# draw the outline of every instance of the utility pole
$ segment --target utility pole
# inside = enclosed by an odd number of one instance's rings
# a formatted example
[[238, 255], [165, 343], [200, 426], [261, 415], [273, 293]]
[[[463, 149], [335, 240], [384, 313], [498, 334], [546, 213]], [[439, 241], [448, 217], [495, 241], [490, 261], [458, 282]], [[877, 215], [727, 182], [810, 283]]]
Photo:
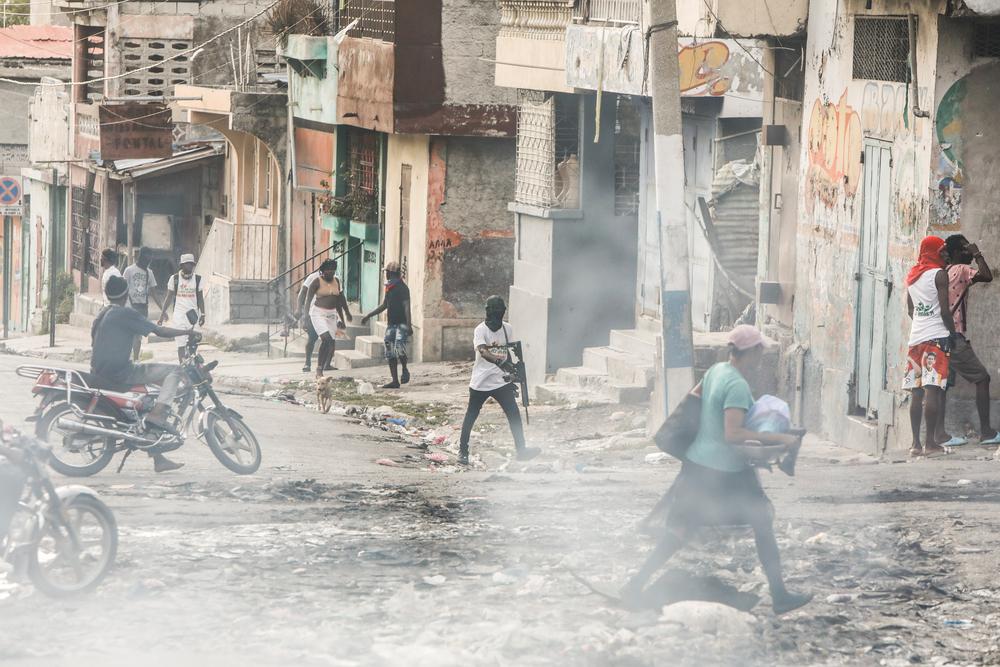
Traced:
[[656, 183], [655, 190], [660, 252], [662, 346], [657, 350], [656, 391], [651, 405], [650, 426], [655, 430], [693, 386], [693, 347], [691, 319], [690, 277], [688, 259], [688, 234], [684, 201], [684, 169], [676, 10], [676, 0], [650, 0], [650, 22], [647, 36], [654, 137], [653, 144]]
[[58, 241], [57, 234], [58, 230], [57, 219], [59, 171], [52, 167], [51, 174], [52, 181], [49, 190], [49, 282], [48, 297], [49, 347], [55, 347], [56, 321], [57, 311], [56, 307], [57, 255]]

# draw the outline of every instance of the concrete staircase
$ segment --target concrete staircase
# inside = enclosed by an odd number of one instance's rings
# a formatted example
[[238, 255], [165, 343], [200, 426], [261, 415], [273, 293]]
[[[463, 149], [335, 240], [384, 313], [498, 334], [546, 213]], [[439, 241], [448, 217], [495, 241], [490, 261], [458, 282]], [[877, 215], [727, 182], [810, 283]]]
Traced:
[[644, 329], [612, 330], [608, 346], [584, 348], [582, 366], [559, 369], [551, 382], [537, 387], [536, 398], [541, 401], [566, 402], [581, 404], [635, 404], [648, 400], [653, 388], [654, 373], [655, 333]]
[[94, 320], [104, 307], [104, 300], [88, 294], [76, 294], [74, 297], [74, 307], [71, 313], [69, 322], [71, 326], [78, 327], [89, 331]]
[[[384, 365], [384, 336], [387, 325], [383, 322], [376, 321], [370, 326], [362, 327], [363, 331], [354, 336], [352, 347], [342, 346], [342, 341], [338, 340], [333, 365], [338, 370], [347, 370]], [[357, 328], [350, 324], [347, 331], [350, 335], [351, 329]]]
[[[640, 328], [628, 330], [611, 330], [608, 346], [584, 349], [582, 366], [559, 369], [551, 381], [537, 388], [536, 398], [541, 401], [564, 402], [582, 404], [634, 404], [648, 401], [653, 389], [655, 376], [654, 362], [657, 331], [645, 323]], [[728, 332], [702, 333], [695, 332], [694, 337], [694, 374], [697, 382], [714, 363], [727, 359]], [[772, 375], [777, 367], [776, 351], [772, 351], [773, 358], [764, 359]]]

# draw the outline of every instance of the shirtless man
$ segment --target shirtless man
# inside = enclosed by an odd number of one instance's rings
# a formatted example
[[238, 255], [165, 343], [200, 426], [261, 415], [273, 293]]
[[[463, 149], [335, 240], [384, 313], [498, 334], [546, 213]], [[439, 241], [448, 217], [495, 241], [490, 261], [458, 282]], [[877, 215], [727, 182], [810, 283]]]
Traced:
[[320, 266], [318, 279], [312, 282], [306, 295], [304, 303], [310, 304], [309, 315], [312, 325], [319, 337], [320, 347], [316, 369], [316, 377], [323, 377], [324, 371], [331, 362], [335, 351], [335, 337], [338, 331], [346, 328], [345, 319], [348, 323], [353, 320], [347, 301], [343, 293], [340, 281], [336, 276], [337, 262], [332, 259], [327, 259]]

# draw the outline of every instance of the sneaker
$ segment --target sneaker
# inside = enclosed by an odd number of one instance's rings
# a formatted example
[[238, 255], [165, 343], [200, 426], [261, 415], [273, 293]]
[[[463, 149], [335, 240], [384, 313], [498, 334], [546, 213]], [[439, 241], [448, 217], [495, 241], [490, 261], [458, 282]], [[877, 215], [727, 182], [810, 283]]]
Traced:
[[305, 373], [311, 372], [311, 365], [306, 364], [302, 369], [302, 372]]
[[161, 473], [176, 470], [182, 468], [185, 464], [172, 461], [168, 459], [162, 454], [154, 456], [154, 471], [157, 473]]
[[400, 384], [399, 382], [390, 382], [382, 386], [382, 389], [399, 389], [401, 385]]
[[1000, 431], [998, 431], [990, 438], [981, 440], [980, 443], [981, 446], [989, 446], [1000, 445]]
[[400, 384], [407, 384], [410, 380], [410, 374], [407, 368], [403, 368], [400, 378]]
[[146, 428], [152, 427], [167, 433], [171, 435], [178, 436], [179, 434], [169, 422], [171, 412], [168, 407], [157, 405], [145, 417], [143, 421]]
[[780, 615], [790, 612], [807, 604], [813, 599], [813, 594], [799, 594], [788, 592], [772, 598], [772, 607], [775, 614]]
[[460, 452], [457, 458], [457, 462], [459, 465], [466, 466], [470, 465], [468, 453], [464, 453]]
[[517, 452], [517, 459], [521, 461], [527, 461], [533, 459], [541, 453], [541, 449], [536, 447], [525, 447], [525, 448]]

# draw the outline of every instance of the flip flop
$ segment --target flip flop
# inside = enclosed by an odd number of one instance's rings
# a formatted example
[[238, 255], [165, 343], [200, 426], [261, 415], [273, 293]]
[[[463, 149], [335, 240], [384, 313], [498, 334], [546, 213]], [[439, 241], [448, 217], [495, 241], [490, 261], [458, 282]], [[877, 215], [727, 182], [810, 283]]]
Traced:
[[1000, 445], [1000, 432], [997, 432], [992, 438], [981, 440], [979, 444], [983, 446]]
[[969, 443], [968, 439], [959, 436], [955, 436], [946, 442], [940, 444], [941, 447], [955, 447], [965, 445]]

